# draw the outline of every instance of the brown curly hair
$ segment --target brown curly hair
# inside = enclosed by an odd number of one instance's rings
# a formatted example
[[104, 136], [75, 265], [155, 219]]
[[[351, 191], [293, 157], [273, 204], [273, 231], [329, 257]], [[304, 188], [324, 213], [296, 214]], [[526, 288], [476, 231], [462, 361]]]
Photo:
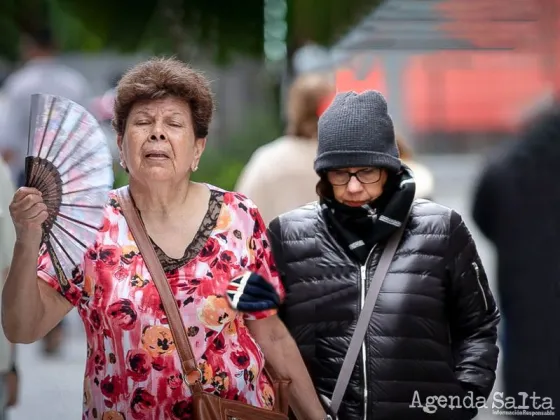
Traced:
[[205, 138], [208, 134], [214, 108], [213, 96], [208, 79], [200, 72], [181, 61], [173, 58], [154, 58], [138, 64], [126, 72], [120, 80], [116, 88], [116, 94], [114, 106], [114, 114], [112, 125], [118, 135], [123, 135], [126, 127], [126, 122], [132, 107], [137, 101], [144, 100], [160, 99], [166, 97], [174, 97], [184, 100], [189, 105], [196, 138]]
[[316, 185], [316, 193], [320, 198], [324, 198], [333, 199], [334, 197], [334, 192], [333, 187], [326, 177], [326, 174], [321, 174], [319, 180]]
[[414, 156], [412, 149], [409, 144], [405, 141], [404, 137], [399, 133], [395, 133], [395, 138], [397, 145], [399, 151], [400, 159], [404, 161], [409, 161], [413, 160]]
[[322, 102], [335, 93], [335, 86], [327, 74], [313, 73], [309, 73], [298, 76], [290, 88], [286, 107], [287, 123], [286, 135], [304, 138], [317, 138], [317, 126], [319, 117], [318, 112]]

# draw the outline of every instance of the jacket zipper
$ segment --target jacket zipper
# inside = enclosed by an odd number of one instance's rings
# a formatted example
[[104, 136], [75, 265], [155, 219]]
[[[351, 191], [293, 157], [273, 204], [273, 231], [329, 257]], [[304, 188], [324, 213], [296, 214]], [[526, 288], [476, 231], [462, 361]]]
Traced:
[[[364, 418], [367, 418], [368, 408], [367, 364], [366, 342], [367, 332], [363, 342], [361, 351], [362, 355], [362, 371], [364, 379], [363, 395], [364, 401], [363, 405], [364, 413]], [[360, 268], [360, 307], [362, 311], [365, 303], [366, 292], [367, 272], [367, 268], [370, 258], [373, 253], [375, 246], [370, 250], [368, 255], [364, 264]]]
[[478, 265], [476, 262], [472, 262], [472, 265], [475, 271], [477, 281], [482, 297], [483, 297], [485, 310], [488, 311], [488, 304], [486, 296], [480, 280], [479, 269]]

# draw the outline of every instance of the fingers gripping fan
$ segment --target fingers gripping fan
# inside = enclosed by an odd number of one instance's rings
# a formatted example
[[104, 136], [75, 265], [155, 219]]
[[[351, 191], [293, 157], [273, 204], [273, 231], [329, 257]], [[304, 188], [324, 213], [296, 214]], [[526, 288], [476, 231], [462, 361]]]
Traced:
[[74, 271], [82, 260], [86, 249], [94, 243], [97, 233], [103, 222], [103, 210], [107, 195], [113, 184], [112, 158], [106, 139], [95, 118], [79, 105], [63, 97], [40, 94], [32, 95], [28, 149], [26, 160], [26, 186], [35, 188], [42, 192], [42, 196], [48, 210], [48, 217], [43, 226], [43, 241], [50, 255], [58, 280], [63, 291], [69, 290], [68, 279], [73, 277]]

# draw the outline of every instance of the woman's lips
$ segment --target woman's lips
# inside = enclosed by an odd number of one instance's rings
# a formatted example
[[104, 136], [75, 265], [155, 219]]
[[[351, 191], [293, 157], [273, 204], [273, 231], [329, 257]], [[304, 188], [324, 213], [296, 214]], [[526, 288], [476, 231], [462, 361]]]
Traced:
[[147, 153], [145, 156], [146, 158], [151, 159], [161, 160], [164, 159], [168, 159], [168, 157], [166, 154], [162, 153], [158, 153], [154, 152], [155, 153]]
[[352, 207], [360, 207], [364, 205], [366, 203], [364, 202], [345, 202], [346, 205]]

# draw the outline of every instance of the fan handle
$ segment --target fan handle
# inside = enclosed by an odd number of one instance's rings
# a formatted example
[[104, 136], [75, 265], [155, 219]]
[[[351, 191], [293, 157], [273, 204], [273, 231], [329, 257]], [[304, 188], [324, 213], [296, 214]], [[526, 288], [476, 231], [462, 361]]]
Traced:
[[56, 273], [59, 284], [63, 293], [65, 293], [69, 290], [70, 286], [69, 282], [65, 274], [61, 264], [52, 246], [48, 233], [43, 232], [43, 242], [45, 245], [51, 259], [52, 264]]

